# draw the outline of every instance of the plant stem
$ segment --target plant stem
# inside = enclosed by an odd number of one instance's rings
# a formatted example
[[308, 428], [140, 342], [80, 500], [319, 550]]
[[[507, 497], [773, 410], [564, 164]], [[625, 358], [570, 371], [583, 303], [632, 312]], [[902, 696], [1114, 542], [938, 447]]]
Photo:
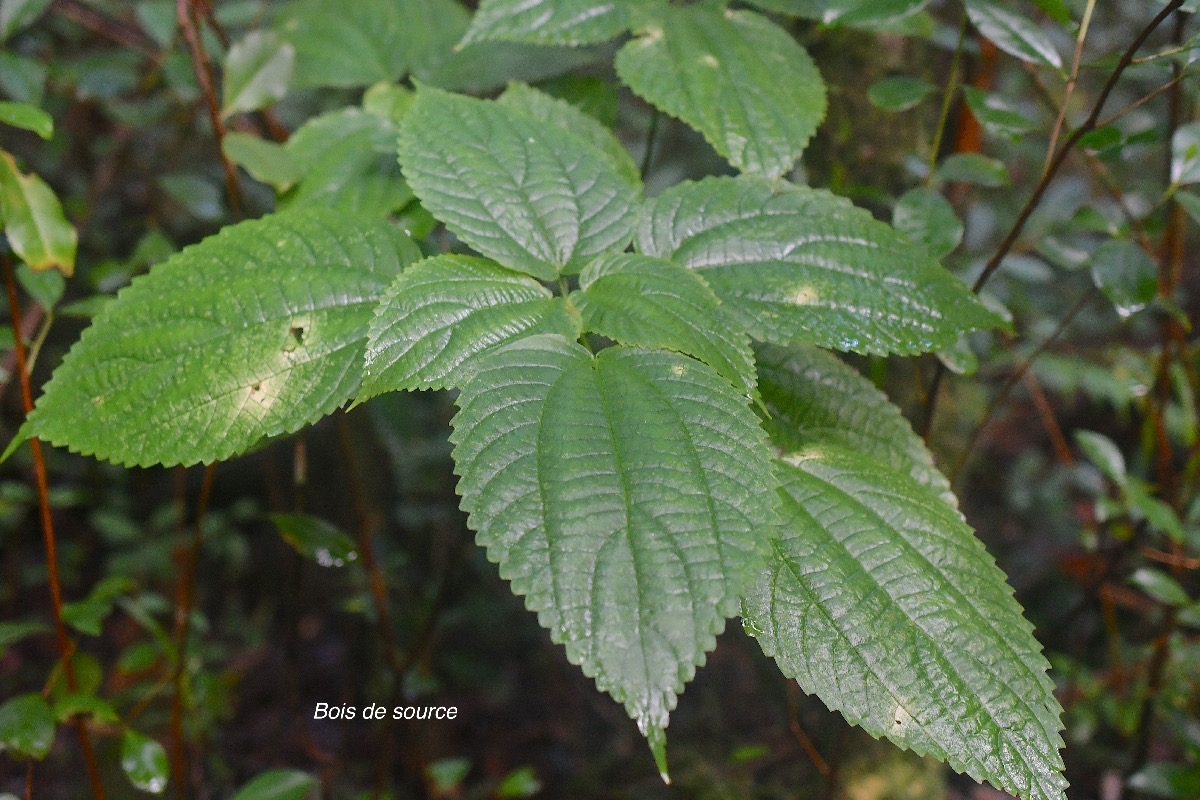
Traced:
[[964, 10], [961, 18], [956, 47], [952, 58], [933, 140], [930, 146], [926, 184], [931, 184], [935, 173], [942, 142], [944, 138], [954, 97], [959, 87], [962, 57], [968, 26], [968, 16]]
[[[47, 472], [40, 440], [34, 435], [29, 439], [32, 455], [34, 476], [47, 563], [47, 571], [57, 644], [68, 689], [73, 693], [78, 689], [74, 666], [71, 660], [73, 649], [62, 615], [63, 603], [57, 556], [57, 545], [50, 505]], [[27, 417], [33, 410], [32, 390], [25, 349], [21, 334], [22, 327], [20, 306], [14, 273], [10, 259], [6, 255], [3, 259], [4, 278], [7, 287], [11, 320], [16, 333], [14, 345], [17, 373], [24, 411]], [[74, 717], [74, 722], [84, 759], [94, 800], [104, 800], [105, 794], [86, 725], [82, 718]]]

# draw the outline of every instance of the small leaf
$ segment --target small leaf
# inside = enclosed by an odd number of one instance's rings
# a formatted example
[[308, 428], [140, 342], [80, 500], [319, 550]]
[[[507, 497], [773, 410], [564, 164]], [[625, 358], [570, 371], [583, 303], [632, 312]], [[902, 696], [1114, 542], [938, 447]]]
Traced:
[[544, 280], [580, 270], [589, 259], [602, 252], [625, 247], [636, 223], [638, 189], [617, 170], [611, 158], [585, 138], [500, 103], [481, 100], [422, 87], [402, 127], [398, 148], [404, 173], [423, 205], [475, 250], [505, 266]]
[[1128, 479], [1125, 460], [1119, 448], [1107, 437], [1095, 432], [1084, 430], [1077, 430], [1074, 435], [1076, 442], [1087, 459], [1097, 466], [1103, 474], [1120, 487], [1128, 486]]
[[1037, 129], [1037, 124], [996, 96], [971, 86], [964, 86], [962, 90], [967, 104], [975, 118], [987, 133], [1015, 142], [1028, 133]]
[[196, 173], [174, 173], [161, 176], [156, 181], [159, 187], [177, 204], [197, 219], [210, 222], [221, 219], [226, 214], [221, 192], [216, 184], [204, 176]]
[[956, 249], [963, 237], [964, 227], [948, 200], [938, 191], [925, 187], [918, 187], [908, 191], [898, 200], [893, 212], [892, 226], [915, 244], [923, 246], [934, 259], [942, 259]]
[[302, 168], [284, 146], [252, 135], [231, 131], [222, 140], [223, 151], [229, 159], [247, 171], [254, 179], [267, 184], [279, 191], [285, 191], [297, 181], [303, 173]]
[[535, 772], [531, 767], [520, 767], [507, 774], [500, 782], [496, 789], [496, 797], [511, 800], [515, 798], [525, 798], [532, 797], [541, 791], [542, 785]]
[[1180, 126], [1175, 132], [1172, 139], [1172, 145], [1171, 180], [1173, 184], [1184, 185], [1200, 182], [1200, 123], [1193, 122]]
[[65, 723], [75, 716], [86, 716], [103, 725], [115, 725], [120, 723], [120, 717], [109, 701], [92, 694], [69, 694], [54, 700], [53, 711], [56, 721], [60, 723]]
[[230, 48], [225, 61], [222, 116], [227, 117], [235, 113], [256, 111], [281, 99], [287, 91], [295, 59], [295, 48], [275, 31], [252, 31]]
[[927, 5], [930, 0], [752, 0], [753, 4], [769, 11], [816, 20], [825, 25], [834, 26], [860, 27], [873, 30], [897, 24], [915, 15]]
[[614, 167], [635, 187], [641, 186], [641, 179], [639, 169], [625, 148], [612, 132], [583, 111], [564, 101], [550, 96], [521, 83], [512, 82], [498, 99], [500, 103], [530, 115], [547, 124], [553, 124], [587, 140], [608, 156]]
[[784, 521], [774, 545], [773, 562], [744, 602], [743, 617], [748, 630], [788, 676], [873, 736], [885, 736], [902, 747], [942, 759], [955, 769], [1027, 800], [1065, 800], [1059, 717], [1061, 710], [1046, 672], [1049, 667], [1000, 570], [958, 513], [928, 488], [866, 455], [823, 443], [780, 462]]
[[47, 184], [34, 174], [22, 175], [10, 154], [0, 150], [0, 224], [14, 252], [34, 270], [57, 269], [68, 277], [73, 274], [78, 238], [75, 228], [66, 220], [57, 197]]
[[43, 139], [48, 140], [52, 138], [54, 125], [53, 119], [48, 113], [37, 107], [26, 103], [6, 101], [0, 101], [0, 123], [27, 130], [35, 133]]
[[50, 628], [42, 623], [30, 622], [0, 622], [0, 657], [2, 657], [9, 646], [25, 638], [49, 632]]
[[39, 107], [43, 100], [48, 68], [36, 59], [21, 56], [8, 50], [0, 48], [0, 89], [14, 101], [27, 103]]
[[945, 158], [939, 165], [935, 173], [935, 179], [946, 182], [964, 182], [988, 188], [1008, 186], [1010, 181], [1007, 168], [1000, 160], [977, 153], [955, 153]]
[[741, 171], [777, 177], [791, 169], [826, 113], [826, 86], [810, 57], [791, 35], [766, 18], [752, 12], [727, 10], [699, 4], [665, 7], [659, 13], [660, 19], [621, 49], [615, 60], [618, 75], [633, 91], [663, 111], [684, 121], [704, 135], [715, 150]]
[[613, 346], [595, 355], [559, 336], [543, 335], [520, 340], [481, 356], [478, 370], [459, 395], [452, 439], [462, 505], [482, 547], [555, 640], [566, 645], [567, 657], [622, 704], [651, 743], [659, 742], [678, 695], [738, 604], [737, 597], [758, 568], [772, 516], [774, 486], [766, 440], [744, 398], [708, 366], [680, 354]]
[[273, 514], [270, 518], [276, 526], [284, 540], [303, 556], [316, 562], [323, 567], [340, 567], [357, 559], [357, 547], [355, 541], [329, 522], [306, 514], [295, 513], [291, 514]]
[[469, 28], [462, 41], [463, 45], [488, 40], [523, 42], [534, 44], [581, 45], [607, 41], [627, 30], [631, 22], [630, 3], [622, 0], [482, 0]]
[[936, 467], [929, 451], [896, 406], [864, 376], [832, 354], [814, 347], [785, 348], [767, 345], [756, 350], [760, 389], [769, 415], [762, 425], [784, 456], [827, 444], [851, 449], [869, 456], [878, 463], [896, 469], [935, 491], [953, 508], [958, 505], [947, 480]]
[[865, 211], [825, 191], [746, 176], [738, 178], [712, 178], [671, 188], [647, 204], [637, 238], [638, 250], [697, 270], [723, 302], [722, 309], [754, 338], [779, 344], [812, 344], [864, 353], [915, 353], [952, 344], [964, 330], [994, 326], [1001, 320], [983, 307], [962, 283], [939, 266], [926, 252]]
[[966, 10], [971, 21], [983, 36], [991, 41], [1002, 50], [1023, 61], [1051, 66], [1056, 69], [1062, 69], [1061, 57], [1052, 41], [1031, 21], [1006, 7], [990, 0], [965, 0]]
[[419, 256], [414, 244], [385, 223], [364, 223], [331, 211], [316, 209], [275, 215], [235, 225], [181, 252], [132, 282], [97, 318], [56, 370], [22, 432], [82, 453], [129, 465], [213, 463], [241, 453], [265, 438], [290, 433], [328, 413], [351, 398], [358, 389], [368, 326], [379, 297], [399, 269]]
[[232, 800], [309, 800], [318, 786], [317, 779], [306, 773], [296, 770], [279, 769], [261, 773], [235, 793]]
[[1191, 602], [1187, 593], [1177, 581], [1161, 570], [1143, 567], [1136, 570], [1128, 576], [1127, 581], [1130, 585], [1137, 587], [1158, 602], [1171, 606], [1184, 606]]
[[1192, 193], [1180, 190], [1174, 193], [1173, 198], [1185, 211], [1192, 220], [1200, 224], [1200, 196]]
[[18, 282], [34, 301], [44, 308], [52, 310], [62, 297], [66, 287], [66, 280], [61, 272], [57, 270], [35, 271], [23, 262], [17, 267], [16, 274]]
[[1127, 784], [1130, 789], [1140, 794], [1172, 800], [1187, 800], [1200, 796], [1200, 767], [1178, 763], [1158, 762], [1147, 765], [1129, 777]]
[[0, 0], [0, 43], [8, 39], [12, 34], [29, 25], [50, 5], [51, 0]]
[[413, 41], [421, 36], [422, 26], [414, 23], [415, 4], [388, 0], [356, 0], [352, 2], [331, 4], [323, 0], [305, 0], [286, 5], [278, 30], [294, 49], [294, 85], [299, 86], [334, 86], [347, 87], [371, 85], [379, 81], [393, 81], [403, 77], [414, 54]]
[[868, 91], [868, 99], [876, 107], [886, 111], [897, 112], [908, 110], [917, 106], [926, 98], [937, 91], [936, 87], [923, 79], [902, 75], [885, 77], [873, 84]]
[[697, 273], [667, 261], [635, 254], [622, 253], [601, 256], [580, 274], [580, 290], [571, 295], [571, 301], [580, 311], [585, 329], [627, 345], [674, 350], [697, 358], [710, 366], [751, 399], [758, 400], [754, 362], [747, 337], [730, 325], [720, 308], [720, 301]]
[[371, 325], [366, 356], [366, 374], [360, 400], [389, 391], [462, 386], [473, 368], [472, 363], [477, 356], [498, 345], [536, 333], [556, 333], [573, 340], [580, 334], [579, 316], [532, 278], [470, 256], [442, 255], [422, 261], [400, 275], [384, 294]]
[[55, 723], [50, 706], [40, 694], [29, 693], [13, 697], [0, 705], [0, 753], [7, 753], [17, 758], [43, 759], [49, 752], [54, 741]]
[[110, 575], [101, 580], [86, 599], [63, 604], [62, 613], [64, 622], [80, 632], [96, 636], [100, 634], [103, 621], [111, 613], [114, 603], [119, 597], [132, 591], [136, 586], [133, 580], [124, 576]]
[[1092, 255], [1092, 275], [1095, 283], [1112, 303], [1118, 314], [1124, 318], [1144, 309], [1153, 302], [1158, 292], [1157, 264], [1140, 246], [1128, 239], [1111, 239], [1101, 244]]
[[135, 788], [155, 794], [161, 794], [166, 788], [170, 772], [168, 758], [164, 748], [156, 741], [131, 729], [126, 731], [122, 739], [121, 754], [121, 766], [128, 779]]

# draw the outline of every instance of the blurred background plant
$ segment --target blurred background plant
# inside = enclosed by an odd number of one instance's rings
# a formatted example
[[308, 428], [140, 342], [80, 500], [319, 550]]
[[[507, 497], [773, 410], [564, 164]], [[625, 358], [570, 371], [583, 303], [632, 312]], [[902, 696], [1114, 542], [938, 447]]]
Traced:
[[[781, 677], [737, 626], [730, 626], [673, 717], [674, 785], [664, 787], [622, 711], [569, 665], [475, 547], [458, 510], [446, 436], [453, 405], [447, 394], [387, 395], [217, 468], [125, 470], [58, 451], [21, 449], [0, 475], [0, 796], [77, 797], [99, 784], [110, 798], [165, 792], [181, 798], [423, 797], [986, 798], [995, 792], [857, 732]], [[924, 245], [1013, 319], [1013, 333], [978, 333], [933, 358], [851, 360], [909, 412], [958, 490], [964, 512], [1004, 568], [1051, 659], [1064, 715], [1070, 798], [1200, 798], [1200, 446], [1194, 330], [1200, 279], [1192, 252], [1200, 216], [1200, 131], [1193, 3], [999, 2], [762, 0], [812, 52], [831, 90], [830, 112], [796, 177], [850, 196]], [[641, 164], [650, 195], [682, 179], [729, 170], [699, 135], [618, 88], [609, 45], [573, 49], [485, 43], [458, 48], [472, 11], [455, 0], [228, 0], [0, 0], [0, 254], [14, 304], [1, 332], [3, 427], [10, 436], [23, 420], [26, 361], [33, 395], [95, 313], [136, 274], [228, 223], [290, 205], [325, 204], [394, 220], [434, 252], [448, 236], [396, 179], [395, 122], [409, 101], [406, 79], [488, 95], [519, 78], [576, 104], [614, 129]], [[455, 721], [313, 720], [315, 703], [458, 705]], [[39, 499], [51, 510], [57, 538], [40, 528]]]

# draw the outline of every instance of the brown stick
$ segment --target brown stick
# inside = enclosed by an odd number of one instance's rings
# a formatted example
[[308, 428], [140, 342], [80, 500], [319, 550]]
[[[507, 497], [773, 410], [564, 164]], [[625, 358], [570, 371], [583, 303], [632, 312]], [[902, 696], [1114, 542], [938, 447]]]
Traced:
[[206, 101], [210, 119], [218, 144], [218, 150], [224, 171], [226, 193], [234, 219], [241, 220], [242, 214], [238, 177], [236, 168], [223, 150], [223, 141], [227, 132], [220, 112], [220, 108], [211, 73], [211, 64], [197, 27], [192, 4], [189, 0], [177, 0], [176, 9], [177, 21], [187, 43], [196, 77]]
[[[50, 505], [46, 467], [40, 440], [34, 436], [29, 439], [32, 453], [34, 475], [47, 563], [48, 580], [58, 648], [68, 689], [73, 692], [78, 688], [71, 656], [73, 649], [62, 615], [63, 601], [57, 561], [57, 545]], [[27, 417], [33, 410], [32, 392], [23, 339], [19, 333], [22, 329], [21, 312], [13, 267], [6, 255], [3, 260], [4, 276], [7, 287], [11, 320], [16, 331], [14, 349], [16, 353], [17, 371], [23, 406]], [[82, 718], [74, 717], [74, 723], [87, 769], [93, 800], [104, 800], [105, 794], [86, 725]]]
[[54, 0], [52, 9], [56, 12], [91, 31], [127, 48], [141, 52], [155, 59], [159, 54], [156, 44], [141, 30], [111, 17], [77, 0]]

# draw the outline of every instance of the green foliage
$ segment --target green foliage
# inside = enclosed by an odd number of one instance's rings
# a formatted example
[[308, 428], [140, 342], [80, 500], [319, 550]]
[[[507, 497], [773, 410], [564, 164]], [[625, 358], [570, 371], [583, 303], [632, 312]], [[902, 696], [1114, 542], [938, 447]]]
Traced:
[[[70, 453], [31, 451], [37, 492], [0, 480], [5, 610], [50, 587], [51, 606], [0, 626], [0, 654], [20, 669], [0, 710], [0, 751], [58, 773], [57, 724], [100, 738], [101, 771], [154, 794], [201, 774], [234, 800], [303, 800], [334, 780], [396, 798], [395, 775], [439, 796], [587, 794], [523, 751], [465, 758], [460, 735], [405, 726], [397, 741], [423, 745], [397, 759], [383, 724], [329, 733], [366, 707], [456, 692], [479, 711], [486, 690], [520, 697], [535, 679], [479, 662], [499, 640], [541, 666], [536, 625], [489, 595], [497, 571], [574, 665], [626, 710], [667, 780], [666, 731], [682, 695], [735, 615], [760, 647], [715, 658], [714, 674], [782, 675], [813, 698], [766, 704], [759, 738], [712, 736], [706, 766], [672, 748], [671, 773], [685, 787], [737, 798], [779, 762], [777, 729], [789, 728], [815, 762], [848, 741], [816, 701], [867, 733], [932, 759], [898, 774], [944, 776], [932, 758], [1024, 800], [1066, 800], [1063, 739], [1147, 795], [1188, 798], [1200, 752], [1195, 697], [1200, 430], [1187, 258], [1200, 214], [1200, 152], [1188, 16], [1134, 38], [1128, 19], [1157, 14], [1162, 4], [893, 0], [759, 0], [673, 4], [655, 0], [388, 0], [183, 3], [88, 4], [0, 0], [0, 122], [12, 136], [0, 153], [0, 265], [26, 315], [2, 327], [4, 386], [21, 385], [38, 399], [7, 452], [33, 437]], [[221, 734], [258, 713], [289, 729], [267, 761], [233, 757]], [[229, 461], [239, 500], [210, 506], [211, 470], [192, 509], [188, 474], [120, 470]], [[45, 528], [56, 570], [24, 564], [35, 501]], [[288, 709], [254, 703], [244, 664], [265, 665]], [[335, 686], [341, 717], [313, 715], [306, 691]], [[638, 731], [617, 717], [607, 751], [623, 757]], [[465, 557], [454, 502], [489, 560]], [[1030, 609], [1029, 617], [964, 514], [980, 527]], [[357, 762], [324, 751], [368, 733]], [[567, 719], [574, 694], [552, 685], [545, 695]], [[189, 769], [169, 774], [167, 736]], [[56, 662], [45, 645], [51, 630], [67, 639]], [[363, 663], [354, 686], [330, 666]], [[1104, 793], [1076, 766], [1082, 795]]]

